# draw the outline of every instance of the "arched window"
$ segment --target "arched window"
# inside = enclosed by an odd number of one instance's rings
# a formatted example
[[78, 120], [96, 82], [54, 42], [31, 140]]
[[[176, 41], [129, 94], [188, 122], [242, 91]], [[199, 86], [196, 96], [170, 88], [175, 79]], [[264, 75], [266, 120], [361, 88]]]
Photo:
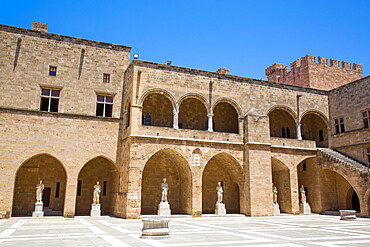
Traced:
[[151, 118], [148, 112], [145, 117], [145, 121], [144, 125], [149, 126], [151, 125]]
[[286, 137], [289, 138], [290, 138], [290, 131], [289, 127], [287, 127], [286, 132]]

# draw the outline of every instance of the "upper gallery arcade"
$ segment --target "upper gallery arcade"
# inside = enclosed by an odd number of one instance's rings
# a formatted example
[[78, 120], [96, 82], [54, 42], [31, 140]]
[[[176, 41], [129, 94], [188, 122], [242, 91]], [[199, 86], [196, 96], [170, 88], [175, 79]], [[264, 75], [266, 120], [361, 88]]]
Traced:
[[[102, 188], [101, 202], [103, 214], [136, 219], [142, 214], [155, 214], [161, 195], [160, 181], [166, 176], [169, 188], [168, 199], [173, 213], [198, 216], [215, 211], [217, 181], [222, 181], [227, 212], [258, 216], [273, 215], [272, 183], [277, 187], [281, 212], [299, 214], [299, 187], [304, 186], [313, 212], [320, 213], [331, 210], [356, 209], [366, 218], [370, 213], [369, 176], [365, 166], [367, 155], [369, 128], [364, 125], [367, 118], [362, 114], [370, 109], [366, 100], [354, 101], [352, 92], [362, 92], [362, 99], [368, 98], [369, 76], [330, 91], [233, 76], [224, 69], [216, 73], [138, 60], [130, 61], [130, 47], [104, 43], [48, 33], [46, 29], [38, 30], [36, 24], [33, 30], [0, 25], [0, 122], [3, 148], [0, 149], [0, 167], [2, 174], [0, 181], [0, 218], [31, 215], [34, 203], [34, 188], [41, 179], [47, 192], [43, 201], [47, 201], [45, 214], [72, 217], [76, 215], [89, 215], [95, 181], [100, 181]], [[347, 154], [349, 161], [341, 158], [335, 148]], [[348, 124], [348, 114], [355, 119], [356, 123]], [[342, 109], [340, 99], [347, 100], [346, 108]], [[342, 142], [350, 142], [352, 146], [348, 147]]]

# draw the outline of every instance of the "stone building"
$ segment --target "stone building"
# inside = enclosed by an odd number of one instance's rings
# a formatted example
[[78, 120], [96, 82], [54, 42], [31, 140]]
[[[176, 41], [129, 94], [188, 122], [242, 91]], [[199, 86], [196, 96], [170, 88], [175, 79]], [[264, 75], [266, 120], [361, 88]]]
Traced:
[[[370, 214], [370, 185], [367, 165], [370, 154], [369, 133], [369, 76], [349, 83], [342, 78], [339, 69], [333, 83], [323, 78], [297, 85], [232, 76], [227, 69], [220, 69], [217, 73], [138, 60], [130, 61], [130, 47], [47, 33], [47, 25], [34, 22], [32, 30], [0, 25], [0, 129], [1, 133], [0, 166], [0, 218], [30, 215], [34, 209], [36, 184], [42, 179], [45, 186], [43, 198], [45, 215], [63, 215], [68, 218], [77, 215], [89, 215], [93, 193], [93, 185], [99, 180], [102, 186], [101, 201], [103, 214], [136, 219], [142, 214], [155, 214], [161, 195], [160, 181], [166, 176], [169, 187], [168, 198], [172, 213], [198, 216], [214, 212], [217, 199], [216, 190], [217, 182], [221, 181], [224, 189], [224, 201], [228, 213], [240, 213], [251, 216], [273, 215], [272, 183], [278, 188], [278, 200], [282, 213], [299, 214], [299, 187], [303, 185], [313, 212], [320, 212], [356, 208], [364, 218]], [[320, 79], [322, 84], [345, 85], [329, 91], [311, 88], [320, 86]], [[361, 66], [356, 64], [353, 73]]]

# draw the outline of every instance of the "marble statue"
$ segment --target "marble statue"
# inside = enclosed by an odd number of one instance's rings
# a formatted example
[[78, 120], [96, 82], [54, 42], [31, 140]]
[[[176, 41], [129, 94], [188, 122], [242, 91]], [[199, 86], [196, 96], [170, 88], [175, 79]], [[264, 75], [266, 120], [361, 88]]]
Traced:
[[36, 202], [42, 202], [42, 196], [44, 188], [44, 184], [42, 184], [42, 180], [40, 180], [40, 185], [39, 183], [36, 187]]
[[166, 178], [163, 178], [163, 182], [161, 183], [162, 193], [161, 201], [163, 202], [167, 202], [168, 189], [168, 185], [166, 181]]
[[101, 184], [100, 186], [99, 182], [98, 180], [96, 185], [94, 185], [93, 198], [93, 204], [101, 204], [99, 203], [101, 188]]
[[276, 204], [278, 203], [277, 196], [277, 192], [278, 194], [277, 189], [277, 188], [274, 184], [273, 186], [273, 203]]
[[218, 182], [218, 186], [216, 187], [218, 200], [217, 199], [217, 204], [218, 204], [222, 203], [223, 197], [223, 189], [221, 185], [221, 182]]
[[306, 195], [305, 190], [303, 184], [300, 189], [301, 199], [301, 203], [306, 203]]

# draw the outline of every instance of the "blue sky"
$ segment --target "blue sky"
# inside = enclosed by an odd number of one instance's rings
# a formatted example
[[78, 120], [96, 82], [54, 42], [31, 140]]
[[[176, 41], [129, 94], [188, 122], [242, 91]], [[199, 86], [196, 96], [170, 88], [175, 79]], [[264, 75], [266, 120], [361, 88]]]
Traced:
[[308, 54], [363, 64], [364, 77], [370, 74], [370, 1], [324, 1], [275, 1], [199, 1], [186, 0], [180, 1], [131, 1], [76, 0], [72, 1], [1, 1], [0, 23], [25, 28], [31, 28], [32, 20], [49, 23], [49, 32], [70, 36], [124, 45], [133, 47], [131, 52], [140, 54], [140, 59], [161, 63], [171, 60], [173, 65], [216, 72], [219, 67], [229, 68], [232, 75], [256, 78], [266, 77], [264, 73], [265, 68], [276, 62], [288, 65], [295, 60]]

